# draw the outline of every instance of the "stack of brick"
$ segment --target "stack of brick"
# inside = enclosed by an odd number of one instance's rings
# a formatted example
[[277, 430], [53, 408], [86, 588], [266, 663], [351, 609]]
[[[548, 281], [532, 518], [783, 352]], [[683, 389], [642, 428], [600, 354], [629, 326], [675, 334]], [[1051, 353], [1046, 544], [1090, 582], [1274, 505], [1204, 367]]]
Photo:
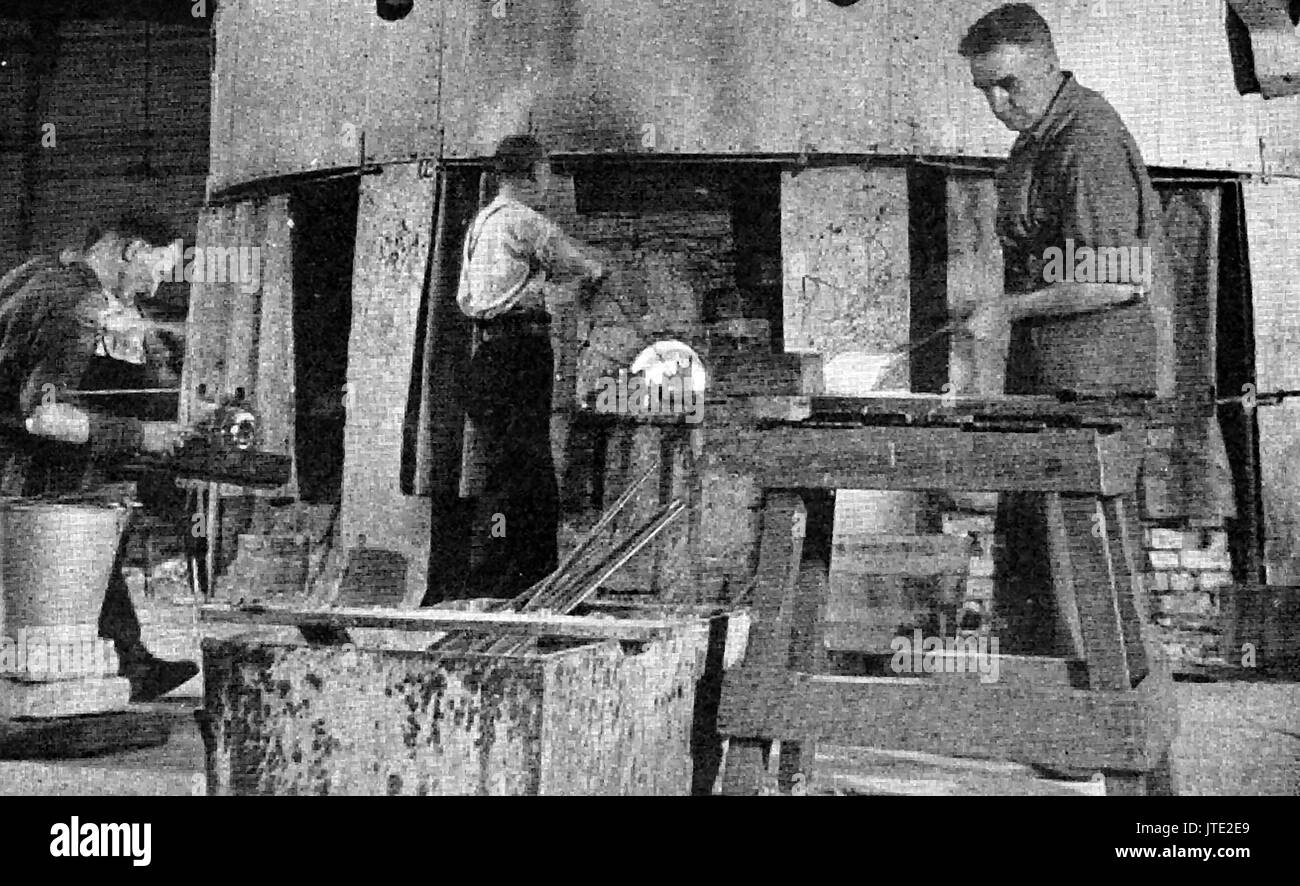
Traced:
[[1231, 563], [1226, 532], [1219, 530], [1149, 527], [1144, 533], [1145, 555], [1149, 570], [1145, 576], [1145, 583], [1159, 637], [1175, 668], [1180, 665], [1214, 663], [1221, 660], [1220, 595], [1232, 584]]

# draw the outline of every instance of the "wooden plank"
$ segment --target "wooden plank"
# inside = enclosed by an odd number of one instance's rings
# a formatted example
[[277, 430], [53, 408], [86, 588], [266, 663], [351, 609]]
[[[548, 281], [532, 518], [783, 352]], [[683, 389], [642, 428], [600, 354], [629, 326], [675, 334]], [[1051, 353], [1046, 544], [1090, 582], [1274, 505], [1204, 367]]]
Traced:
[[1146, 681], [1135, 691], [1106, 693], [1060, 688], [1025, 689], [998, 685], [965, 686], [955, 681], [896, 678], [830, 678], [778, 672], [731, 671], [726, 675], [719, 717], [719, 731], [731, 735], [807, 735], [811, 729], [819, 740], [847, 745], [1009, 760], [1057, 767], [1140, 772], [1153, 767], [1173, 741], [1165, 712], [1173, 708], [1169, 683]]
[[824, 487], [854, 489], [981, 491], [1027, 491], [1120, 494], [1134, 489], [1139, 449], [1128, 435], [1052, 429], [1035, 433], [972, 432], [943, 428], [819, 428], [779, 427], [763, 431], [735, 433], [715, 443], [715, 453], [727, 462], [754, 471], [758, 484], [772, 488]]
[[1145, 553], [1140, 544], [1142, 526], [1137, 520], [1136, 505], [1128, 497], [1118, 496], [1103, 501], [1103, 509], [1112, 546], [1116, 575], [1117, 601], [1122, 627], [1129, 674], [1134, 683], [1141, 681], [1151, 670], [1151, 635], [1149, 607], [1139, 564]]
[[131, 688], [128, 680], [115, 676], [84, 676], [80, 678], [44, 681], [21, 681], [0, 678], [0, 721], [99, 714], [124, 709], [130, 700]]
[[[231, 273], [241, 261], [228, 261], [220, 271], [212, 267], [210, 261], [205, 263], [205, 274], [219, 273], [229, 282], [223, 286], [223, 295], [229, 302], [224, 375], [222, 383], [223, 396], [232, 397], [242, 388], [249, 403], [254, 402], [258, 348], [260, 293], [250, 290], [250, 286], [236, 279], [238, 273]], [[264, 234], [264, 208], [261, 202], [243, 201], [236, 205], [232, 228], [226, 241], [217, 244], [220, 254], [231, 255], [231, 250], [243, 250], [261, 246]], [[210, 252], [205, 255], [210, 259], [219, 253]]]
[[[1168, 267], [1168, 284], [1172, 293], [1177, 392], [1191, 396], [1217, 385], [1223, 374], [1217, 372], [1219, 279], [1220, 275], [1219, 233], [1222, 222], [1222, 190], [1217, 188], [1186, 187], [1164, 192], [1163, 247], [1157, 261]], [[1235, 506], [1231, 468], [1218, 417], [1195, 408], [1189, 408], [1177, 422], [1164, 452], [1153, 446], [1147, 457], [1168, 462], [1170, 470], [1161, 478], [1155, 462], [1145, 476], [1155, 481], [1148, 484], [1147, 510], [1153, 517], [1186, 518], [1209, 525], [1222, 525], [1225, 516], [1234, 516]]]
[[[288, 196], [278, 195], [269, 199], [264, 207], [265, 231], [262, 241], [260, 277], [261, 289], [255, 396], [261, 438], [258, 445], [265, 450], [293, 457], [295, 450], [296, 401], [293, 312], [294, 296], [292, 234]], [[278, 489], [259, 493], [267, 495], [297, 497], [296, 460], [288, 482]]]
[[342, 607], [333, 609], [290, 607], [263, 607], [255, 609], [241, 609], [212, 604], [200, 607], [203, 620], [228, 623], [343, 628], [373, 628], [416, 631], [469, 630], [505, 632], [535, 637], [540, 636], [632, 640], [640, 641], [666, 635], [681, 628], [681, 622], [634, 619], [612, 619], [582, 616], [566, 616], [508, 612], [484, 613], [430, 609], [396, 611], [391, 609]]
[[1085, 648], [1075, 588], [1075, 575], [1070, 556], [1070, 547], [1060, 495], [1054, 493], [1044, 496], [1048, 548], [1051, 560], [1050, 571], [1053, 588], [1053, 596], [1057, 606], [1058, 625], [1065, 630], [1058, 632], [1058, 640], [1063, 638], [1070, 655], [1078, 659], [1085, 658]]
[[[776, 491], [768, 495], [765, 504], [750, 635], [743, 666], [747, 670], [764, 672], [784, 669], [790, 658], [796, 593], [807, 518], [807, 508], [797, 494]], [[727, 795], [753, 795], [760, 791], [769, 745], [765, 739], [774, 733], [735, 731], [719, 727], [719, 733], [731, 736], [722, 790]], [[730, 690], [749, 694], [758, 688], [750, 684], [723, 690], [724, 704]], [[740, 703], [762, 705], [766, 700], [759, 695], [749, 695]], [[803, 734], [800, 729], [789, 735]]]
[[[802, 672], [821, 673], [827, 669], [827, 652], [825, 642], [825, 619], [828, 607], [829, 586], [827, 563], [812, 558], [801, 565], [795, 591], [795, 601], [791, 616], [791, 653], [789, 661], [792, 668]], [[802, 790], [808, 775], [806, 768], [816, 756], [816, 743], [811, 737], [811, 733], [801, 733], [781, 740], [779, 756], [778, 787], [784, 794]]]
[[[179, 419], [182, 424], [191, 425], [201, 413], [198, 408], [200, 400], [217, 401], [225, 376], [225, 350], [228, 334], [229, 302], [226, 296], [226, 286], [212, 281], [205, 270], [203, 278], [192, 281], [187, 320], [186, 354], [183, 364]], [[204, 251], [227, 243], [234, 228], [234, 206], [224, 205], [203, 210], [199, 219], [196, 248]]]
[[343, 494], [340, 517], [340, 550], [362, 545], [395, 552], [407, 559], [407, 604], [416, 605], [424, 598], [429, 557], [431, 511], [427, 499], [402, 495], [400, 482], [402, 453], [411, 374], [416, 362], [417, 323], [432, 238], [435, 180], [420, 178], [414, 163], [388, 167], [382, 176], [369, 176], [362, 180], [352, 290], [352, 318], [348, 348], [347, 385], [350, 396], [344, 435]]
[[0, 720], [0, 759], [66, 759], [157, 746], [167, 743], [176, 714], [143, 708], [125, 710], [89, 716], [59, 717], [20, 721]]
[[747, 666], [760, 667], [784, 665], [789, 658], [795, 591], [806, 528], [807, 511], [799, 495], [786, 492], [769, 493], [765, 504], [753, 609], [751, 634], [745, 662]]
[[1075, 579], [1075, 590], [1090, 686], [1098, 690], [1129, 690], [1132, 686], [1123, 627], [1118, 604], [1118, 583], [1120, 579], [1116, 565], [1116, 552], [1100, 502], [1096, 498], [1067, 496], [1061, 499], [1064, 529], [1069, 545], [1069, 556]]
[[[978, 305], [1003, 297], [1003, 270], [1001, 246], [996, 232], [997, 196], [992, 175], [950, 173], [947, 180], [947, 307], [951, 313], [968, 305]], [[996, 341], [976, 340], [966, 334], [950, 336], [949, 379], [954, 394], [994, 396], [1003, 394], [1009, 329]]]
[[[868, 416], [903, 415], [921, 419], [964, 419], [976, 415], [1013, 419], [1068, 419], [1090, 424], [1113, 424], [1137, 419], [1154, 425], [1172, 424], [1187, 412], [1188, 401], [1129, 398], [1084, 398], [1069, 402], [1052, 395], [1032, 395], [956, 396], [913, 392], [890, 394], [886, 396], [768, 395], [746, 397], [743, 401], [753, 419], [777, 422], [798, 422], [814, 416], [839, 415]], [[1212, 406], [1207, 395], [1203, 403], [1207, 416]]]

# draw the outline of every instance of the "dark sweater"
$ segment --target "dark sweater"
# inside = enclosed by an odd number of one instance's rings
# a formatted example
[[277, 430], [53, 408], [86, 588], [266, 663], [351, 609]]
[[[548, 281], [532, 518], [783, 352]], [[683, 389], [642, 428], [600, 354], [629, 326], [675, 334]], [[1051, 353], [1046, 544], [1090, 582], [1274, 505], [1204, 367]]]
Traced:
[[[0, 306], [0, 472], [0, 491], [9, 495], [67, 494], [82, 490], [93, 477], [94, 464], [118, 459], [139, 449], [141, 422], [89, 410], [91, 427], [89, 445], [63, 444], [26, 434], [24, 422], [43, 401], [77, 402], [67, 393], [83, 389], [89, 377], [105, 378], [104, 359], [94, 356], [100, 312], [106, 304], [97, 277], [88, 266], [79, 263], [40, 270]], [[124, 387], [139, 383], [131, 376], [138, 368], [120, 363], [120, 370], [110, 366], [110, 373], [119, 371]]]

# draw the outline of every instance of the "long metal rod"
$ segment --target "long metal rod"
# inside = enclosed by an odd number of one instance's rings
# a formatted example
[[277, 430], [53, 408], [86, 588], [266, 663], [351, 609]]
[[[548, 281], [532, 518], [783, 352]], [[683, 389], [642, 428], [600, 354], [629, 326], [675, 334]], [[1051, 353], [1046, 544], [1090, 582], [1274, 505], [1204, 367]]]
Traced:
[[[557, 569], [522, 593], [496, 607], [496, 611], [509, 610], [532, 611], [537, 600], [549, 592], [590, 549], [602, 533], [622, 511], [648, 479], [659, 470], [661, 464], [657, 461], [634, 481], [604, 513], [579, 544], [566, 557]], [[494, 651], [501, 639], [476, 637], [466, 632], [452, 632], [429, 647], [429, 651], [442, 653]]]
[[660, 465], [658, 461], [634, 481], [604, 513], [579, 544], [568, 554], [563, 562], [551, 573], [539, 582], [510, 601], [511, 608], [526, 607], [528, 603], [547, 591], [589, 550], [603, 530], [608, 527], [650, 477], [660, 469]]
[[652, 541], [674, 520], [687, 509], [685, 504], [677, 500], [656, 522], [631, 548], [602, 570], [595, 579], [585, 582], [577, 597], [565, 603], [560, 611], [567, 613], [583, 603], [598, 590], [601, 584]]
[[[574, 590], [587, 584], [594, 575], [603, 574], [598, 581], [602, 581], [650, 541], [672, 519], [686, 507], [680, 500], [675, 500], [656, 513], [654, 517], [592, 568], [582, 575], [575, 577], [533, 601], [530, 611], [545, 608], [567, 611], [578, 603], [566, 604], [566, 598]], [[611, 561], [618, 563], [613, 570], [601, 573]]]
[[962, 321], [950, 321], [917, 341], [901, 347], [889, 356], [888, 361], [882, 364], [880, 374], [883, 378], [885, 369], [893, 367], [896, 363], [945, 334], [951, 333], [962, 327]]
[[[675, 500], [658, 513], [656, 517], [625, 542], [600, 564], [578, 580], [570, 583], [552, 598], [556, 605], [554, 611], [558, 614], [567, 614], [587, 600], [609, 577], [643, 549], [670, 523], [687, 508], [681, 500]], [[536, 640], [535, 636], [515, 640], [506, 636], [489, 646], [486, 651], [502, 654], [516, 654]]]
[[142, 388], [140, 389], [102, 389], [67, 391], [65, 396], [74, 397], [132, 396], [145, 395], [169, 395], [174, 394], [178, 395], [182, 392], [180, 388]]
[[[645, 547], [674, 519], [687, 508], [680, 500], [674, 500], [607, 556], [580, 577], [572, 578], [546, 595], [545, 599], [540, 597], [532, 602], [532, 612], [542, 608], [550, 608], [561, 614], [567, 614], [588, 598], [605, 580]], [[483, 638], [468, 645], [463, 651], [484, 652], [491, 654], [514, 654], [536, 638], [525, 638], [521, 641], [507, 636], [493, 639]]]

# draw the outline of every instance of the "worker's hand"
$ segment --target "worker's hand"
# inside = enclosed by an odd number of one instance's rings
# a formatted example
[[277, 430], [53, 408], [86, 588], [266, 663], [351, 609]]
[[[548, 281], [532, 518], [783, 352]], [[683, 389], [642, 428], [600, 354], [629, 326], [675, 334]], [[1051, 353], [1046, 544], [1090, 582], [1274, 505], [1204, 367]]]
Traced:
[[153, 421], [142, 421], [141, 450], [147, 453], [168, 455], [174, 453], [184, 441], [186, 433], [182, 425], [173, 422]]
[[26, 420], [26, 430], [33, 435], [66, 443], [83, 444], [89, 440], [90, 432], [90, 417], [85, 411], [69, 403], [54, 402], [39, 404]]

